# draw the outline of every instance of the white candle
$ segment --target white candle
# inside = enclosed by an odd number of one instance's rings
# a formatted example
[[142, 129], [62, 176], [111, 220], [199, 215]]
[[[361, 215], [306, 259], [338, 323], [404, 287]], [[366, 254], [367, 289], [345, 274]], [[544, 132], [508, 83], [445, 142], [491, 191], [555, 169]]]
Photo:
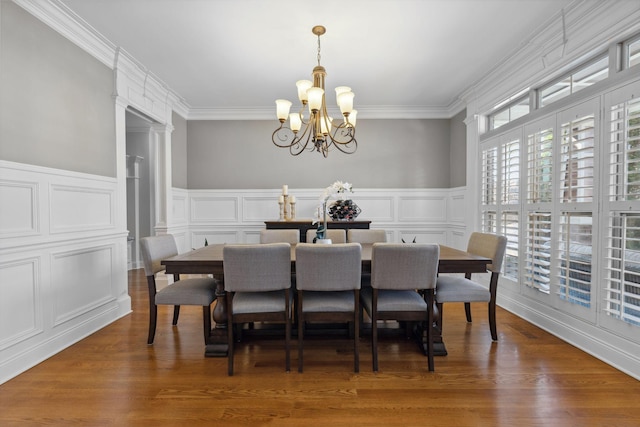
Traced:
[[290, 203], [294, 204], [296, 203], [296, 199], [295, 196], [291, 196], [290, 199]]
[[279, 196], [279, 203], [284, 203], [284, 196], [280, 195], [282, 196]]
[[288, 185], [283, 185], [282, 190], [282, 194], [284, 195], [288, 195]]

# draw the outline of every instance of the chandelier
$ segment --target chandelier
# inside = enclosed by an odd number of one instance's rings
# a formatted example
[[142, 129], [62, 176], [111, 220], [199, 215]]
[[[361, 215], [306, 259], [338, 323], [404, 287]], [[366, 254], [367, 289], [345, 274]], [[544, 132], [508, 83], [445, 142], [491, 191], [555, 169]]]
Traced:
[[[331, 118], [327, 111], [324, 86], [326, 73], [325, 68], [320, 65], [321, 54], [320, 43], [320, 36], [327, 32], [324, 26], [316, 26], [311, 30], [318, 38], [317, 60], [318, 64], [312, 71], [313, 81], [305, 80], [296, 81], [298, 97], [302, 105], [298, 113], [289, 113], [292, 104], [289, 100], [280, 99], [276, 100], [276, 110], [280, 126], [273, 133], [272, 140], [275, 145], [282, 148], [289, 148], [291, 154], [296, 156], [306, 150], [320, 152], [325, 158], [332, 146], [344, 153], [351, 154], [357, 150], [357, 142], [355, 138], [355, 130], [357, 110], [353, 110], [353, 102], [354, 94], [349, 87], [341, 86], [335, 89], [337, 103], [343, 116], [343, 121], [339, 123]], [[305, 120], [304, 113], [308, 106], [308, 118]]]

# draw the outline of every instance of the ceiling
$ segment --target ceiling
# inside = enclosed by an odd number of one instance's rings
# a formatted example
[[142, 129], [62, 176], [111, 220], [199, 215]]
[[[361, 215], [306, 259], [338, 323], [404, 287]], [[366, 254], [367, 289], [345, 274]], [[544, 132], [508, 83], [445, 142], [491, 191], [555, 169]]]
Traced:
[[292, 0], [60, 0], [71, 10], [115, 45], [123, 48], [184, 100], [190, 111], [195, 111], [256, 110], [273, 111], [272, 116], [275, 121], [275, 99], [286, 98], [298, 105], [295, 81], [310, 78], [312, 69], [317, 63], [317, 37], [310, 31], [314, 25], [324, 25], [328, 31], [321, 38], [321, 63], [327, 70], [326, 84], [328, 103], [335, 103], [334, 87], [343, 85], [350, 86], [355, 94], [354, 107], [360, 111], [359, 118], [367, 118], [367, 112], [384, 110], [421, 111], [434, 116], [453, 115], [463, 108], [458, 97], [476, 82], [525, 44], [527, 40], [570, 4], [573, 0], [325, 0], [316, 2]]

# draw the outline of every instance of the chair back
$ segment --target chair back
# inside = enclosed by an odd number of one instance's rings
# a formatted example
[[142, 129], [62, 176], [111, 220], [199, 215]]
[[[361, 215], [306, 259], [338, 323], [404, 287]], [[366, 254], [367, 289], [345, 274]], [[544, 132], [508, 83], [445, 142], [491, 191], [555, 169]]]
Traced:
[[386, 242], [387, 238], [385, 230], [377, 229], [349, 229], [347, 232], [347, 242], [354, 242], [364, 244], [372, 244], [378, 242]]
[[407, 244], [385, 243], [373, 243], [371, 264], [372, 262], [371, 284], [372, 288], [401, 290], [424, 289], [434, 289], [436, 285], [440, 250], [438, 244]]
[[328, 245], [322, 244], [301, 243], [296, 246], [296, 265], [297, 289], [315, 291], [336, 291], [360, 289], [361, 277], [361, 245], [357, 243], [332, 244]]
[[[333, 243], [346, 243], [346, 233], [344, 229], [328, 229], [325, 233], [325, 239], [331, 239]], [[308, 229], [306, 236], [306, 242], [311, 243], [316, 236], [316, 229]]]
[[241, 244], [225, 245], [223, 249], [224, 277], [224, 289], [231, 292], [257, 292], [287, 289], [291, 287], [291, 251], [289, 243], [271, 243], [269, 244]]
[[506, 249], [507, 240], [505, 236], [487, 233], [473, 232], [471, 235], [468, 243], [467, 252], [480, 256], [492, 259], [492, 263], [487, 266], [488, 270], [494, 273], [500, 273], [503, 260]]
[[147, 276], [152, 276], [165, 269], [161, 264], [161, 260], [178, 255], [177, 245], [173, 236], [169, 234], [165, 235], [145, 237], [140, 240], [141, 254], [143, 259], [145, 274]]
[[299, 242], [300, 235], [298, 229], [263, 229], [260, 233], [260, 243], [264, 244], [267, 243], [288, 243], [292, 245]]

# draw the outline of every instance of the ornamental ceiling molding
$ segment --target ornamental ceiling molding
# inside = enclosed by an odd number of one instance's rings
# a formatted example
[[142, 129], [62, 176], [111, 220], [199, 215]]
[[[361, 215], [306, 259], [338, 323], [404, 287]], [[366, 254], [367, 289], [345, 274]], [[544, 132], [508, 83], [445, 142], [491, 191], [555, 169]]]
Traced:
[[619, 1], [614, 4], [610, 2], [595, 2], [577, 1], [564, 10], [564, 29], [562, 12], [557, 14], [537, 30], [525, 43], [508, 55], [489, 72], [461, 94], [460, 98], [465, 105], [475, 101], [476, 110], [468, 114], [484, 114], [506, 98], [528, 86], [537, 86], [567, 72], [589, 58], [596, 51], [606, 52], [612, 42], [620, 41], [640, 31], [640, 9], [637, 2]]

